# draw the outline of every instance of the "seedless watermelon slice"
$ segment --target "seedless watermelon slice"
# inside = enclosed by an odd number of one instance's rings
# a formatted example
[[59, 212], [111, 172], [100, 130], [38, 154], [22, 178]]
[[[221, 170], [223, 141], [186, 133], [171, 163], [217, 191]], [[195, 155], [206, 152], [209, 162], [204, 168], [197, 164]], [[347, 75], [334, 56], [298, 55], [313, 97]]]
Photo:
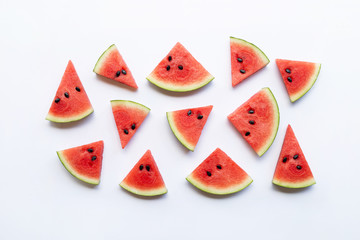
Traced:
[[263, 88], [244, 103], [227, 117], [230, 121], [260, 157], [264, 154], [272, 144], [276, 136], [278, 129], [280, 117], [277, 101], [269, 88]]
[[115, 45], [113, 44], [101, 55], [96, 64], [93, 70], [96, 73], [107, 78], [114, 80], [129, 86], [137, 89], [138, 87], [133, 77], [131, 72]]
[[194, 151], [196, 145], [200, 137], [202, 131], [209, 115], [213, 107], [214, 106], [210, 105], [209, 106], [179, 110], [170, 112], [167, 112], [167, 118], [170, 126], [174, 134], [181, 143], [187, 148], [192, 151]]
[[72, 148], [60, 151], [57, 151], [57, 155], [64, 166], [73, 176], [81, 180], [90, 184], [95, 184], [95, 185], [100, 183], [100, 176], [101, 172], [103, 155], [104, 143], [103, 141], [100, 141], [92, 143]]
[[245, 79], [266, 66], [270, 61], [267, 57], [257, 46], [242, 39], [237, 38], [233, 37], [230, 37], [231, 61], [232, 85], [233, 86], [237, 85]]
[[122, 148], [126, 148], [125, 147], [138, 129], [148, 114], [149, 114], [150, 110], [149, 108], [141, 104], [132, 101], [124, 100], [112, 100], [111, 102], [112, 110], [117, 128], [120, 137]]
[[288, 125], [281, 152], [278, 160], [273, 179], [273, 183], [280, 186], [290, 188], [302, 188], [310, 186], [316, 183], [312, 173], [304, 155], [300, 146], [290, 125]]
[[147, 196], [154, 196], [161, 195], [167, 193], [167, 189], [161, 175], [156, 163], [152, 155], [149, 149], [135, 165], [125, 178], [120, 184], [120, 186], [128, 191], [138, 195]]
[[321, 68], [321, 64], [317, 63], [298, 61], [287, 60], [281, 59], [276, 59], [276, 63], [280, 72], [286, 88], [290, 98], [291, 102], [294, 102], [300, 98], [308, 92], [316, 81]]
[[94, 111], [84, 88], [79, 78], [72, 62], [69, 61], [66, 69], [59, 86], [49, 111], [46, 119], [54, 122], [58, 122], [62, 123], [76, 121], [84, 118], [89, 115]]
[[218, 148], [206, 158], [186, 179], [192, 184], [196, 187], [203, 191], [214, 194], [221, 195], [234, 193], [239, 191], [245, 188], [252, 183], [251, 177], [239, 166], [225, 153], [220, 149]]
[[178, 42], [172, 49], [168, 54], [157, 66], [147, 78], [150, 82], [159, 87], [170, 91], [181, 92], [191, 91], [200, 88], [204, 86], [214, 79], [214, 78], [188, 51], [183, 45]]

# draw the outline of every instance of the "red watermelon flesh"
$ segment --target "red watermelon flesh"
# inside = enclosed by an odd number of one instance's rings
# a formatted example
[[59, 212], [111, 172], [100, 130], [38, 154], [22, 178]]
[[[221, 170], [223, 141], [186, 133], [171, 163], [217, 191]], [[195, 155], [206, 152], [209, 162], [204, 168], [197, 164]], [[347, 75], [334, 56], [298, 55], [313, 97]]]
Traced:
[[112, 100], [111, 102], [112, 110], [117, 128], [120, 138], [123, 150], [138, 129], [148, 114], [149, 114], [150, 110], [149, 108], [141, 104], [132, 101], [124, 100]]
[[288, 126], [283, 144], [280, 155], [278, 160], [273, 179], [273, 183], [280, 186], [290, 188], [302, 188], [310, 186], [316, 183], [312, 173], [305, 157], [292, 129], [290, 125]]
[[101, 172], [103, 155], [104, 143], [103, 141], [100, 141], [92, 143], [60, 151], [57, 152], [58, 157], [66, 169], [74, 176], [80, 180], [92, 184], [99, 184]]
[[272, 144], [276, 136], [279, 124], [280, 115], [276, 99], [269, 88], [263, 88], [244, 103], [227, 117], [230, 121], [260, 157], [262, 156]]
[[192, 184], [199, 189], [209, 193], [222, 195], [237, 192], [247, 187], [253, 181], [249, 175], [239, 166], [225, 153], [220, 149], [218, 148], [206, 158], [186, 179]]
[[232, 86], [234, 86], [238, 84], [253, 74], [266, 66], [270, 62], [266, 55], [255, 45], [244, 40], [238, 38], [230, 37], [231, 62]]
[[72, 62], [69, 61], [66, 69], [59, 86], [49, 111], [46, 119], [55, 122], [70, 122], [79, 120], [87, 116], [93, 112], [93, 109], [89, 99], [83, 86], [79, 78]]
[[170, 126], [174, 134], [181, 143], [187, 148], [192, 151], [193, 151], [199, 140], [202, 131], [207, 121], [209, 115], [213, 107], [214, 106], [210, 105], [209, 106], [194, 108], [179, 110], [171, 112], [167, 112], [167, 118]]
[[137, 89], [138, 87], [134, 79], [130, 70], [115, 45], [114, 43], [101, 55], [96, 64], [93, 70], [96, 73], [107, 78], [114, 80], [129, 86]]
[[284, 83], [290, 98], [291, 102], [294, 102], [300, 98], [309, 91], [317, 79], [319, 73], [321, 68], [321, 64], [317, 63], [298, 61], [280, 59], [276, 59], [276, 63], [281, 74]]
[[129, 191], [135, 194], [146, 196], [152, 196], [161, 195], [167, 193], [167, 189], [164, 182], [156, 163], [152, 155], [150, 150], [147, 151], [142, 157], [135, 165], [125, 178], [120, 184], [120, 186]]
[[180, 92], [191, 91], [202, 87], [215, 78], [197, 61], [183, 45], [178, 42], [166, 56], [157, 66], [147, 78], [150, 82], [156, 85], [161, 88], [171, 91]]

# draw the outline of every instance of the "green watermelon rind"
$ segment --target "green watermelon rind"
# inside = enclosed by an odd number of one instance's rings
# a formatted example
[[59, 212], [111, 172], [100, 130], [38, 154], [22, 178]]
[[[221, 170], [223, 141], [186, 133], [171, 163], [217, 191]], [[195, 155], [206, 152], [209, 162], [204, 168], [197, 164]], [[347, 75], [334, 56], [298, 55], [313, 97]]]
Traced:
[[82, 181], [93, 185], [97, 185], [100, 183], [100, 179], [89, 178], [76, 172], [68, 163], [67, 159], [66, 158], [62, 153], [64, 151], [57, 151], [57, 154], [61, 162], [67, 171], [76, 178]]
[[150, 75], [145, 78], [153, 84], [161, 88], [169, 91], [178, 92], [186, 92], [196, 90], [206, 85], [214, 79], [215, 77], [210, 74], [205, 78], [200, 81], [197, 82], [199, 83], [183, 86], [177, 86], [173, 84], [165, 83], [164, 83], [160, 81], [150, 74]]
[[260, 157], [270, 148], [276, 137], [278, 131], [280, 120], [280, 114], [278, 104], [276, 99], [270, 88], [266, 87], [261, 90], [265, 90], [268, 92], [268, 96], [269, 96], [273, 103], [273, 106], [276, 119], [273, 129], [274, 129], [273, 131], [272, 138], [269, 138], [268, 142], [264, 144], [264, 146], [257, 151], [256, 151], [259, 157]]
[[94, 110], [91, 105], [89, 108], [89, 109], [79, 114], [69, 117], [63, 117], [55, 116], [49, 113], [48, 114], [45, 119], [50, 121], [52, 122], [61, 123], [65, 123], [74, 122], [82, 119], [88, 116], [95, 111]]
[[[264, 68], [268, 63], [269, 65], [270, 61], [268, 57], [266, 55], [260, 48], [255, 45], [254, 44], [242, 39], [230, 36], [230, 41], [236, 42], [240, 44], [249, 46], [249, 47], [257, 52], [259, 57], [263, 60], [263, 63], [265, 64]], [[258, 70], [260, 70], [259, 68]]]
[[97, 73], [98, 74], [99, 74], [99, 70], [100, 70], [102, 66], [104, 61], [105, 61], [107, 56], [114, 50], [118, 50], [117, 49], [115, 44], [112, 44], [109, 48], [105, 50], [101, 56], [99, 58], [94, 67], [93, 72]]
[[232, 194], [240, 191], [244, 189], [250, 185], [253, 181], [253, 180], [248, 174], [248, 176], [242, 183], [223, 189], [216, 188], [207, 186], [206, 185], [205, 183], [201, 183], [201, 182], [197, 180], [191, 174], [185, 179], [189, 182], [194, 186], [199, 189], [205, 192], [212, 194], [219, 195], [223, 195]]
[[315, 83], [317, 79], [321, 69], [321, 64], [319, 63], [314, 64], [316, 65], [317, 70], [310, 78], [307, 85], [300, 91], [296, 94], [289, 95], [291, 103], [296, 101], [305, 95], [312, 87]]
[[167, 193], [167, 188], [164, 186], [160, 188], [149, 190], [143, 190], [133, 187], [130, 186], [123, 182], [122, 181], [119, 185], [124, 189], [134, 194], [142, 196], [149, 196], [149, 197], [162, 195]]
[[139, 109], [141, 109], [147, 112], [149, 112], [151, 109], [148, 107], [144, 105], [134, 101], [128, 100], [112, 100], [110, 101], [112, 106], [112, 107], [121, 105], [125, 105], [138, 108]]
[[168, 122], [172, 131], [176, 137], [179, 141], [181, 143], [189, 150], [192, 151], [194, 151], [196, 145], [189, 144], [186, 140], [182, 135], [181, 133], [176, 127], [174, 123], [173, 116], [172, 112], [168, 112], [166, 113]]
[[295, 189], [300, 188], [305, 188], [310, 186], [316, 184], [316, 182], [314, 178], [310, 178], [310, 179], [304, 181], [298, 182], [294, 182], [282, 181], [278, 179], [273, 179], [273, 184], [283, 187], [287, 188], [291, 188]]

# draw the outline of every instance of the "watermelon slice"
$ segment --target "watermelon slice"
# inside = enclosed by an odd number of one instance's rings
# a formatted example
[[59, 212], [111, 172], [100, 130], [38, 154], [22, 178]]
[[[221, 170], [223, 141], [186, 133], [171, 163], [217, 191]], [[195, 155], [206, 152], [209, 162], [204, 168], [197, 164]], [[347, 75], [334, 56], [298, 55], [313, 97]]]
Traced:
[[101, 55], [96, 64], [93, 70], [96, 73], [107, 78], [114, 80], [134, 88], [137, 89], [138, 87], [134, 79], [130, 70], [123, 59], [114, 43]]
[[130, 192], [138, 195], [147, 196], [154, 196], [161, 195], [167, 193], [167, 189], [161, 175], [156, 163], [152, 155], [150, 150], [147, 150], [146, 152], [124, 179], [120, 184], [120, 186]]
[[178, 42], [172, 49], [168, 54], [157, 66], [147, 78], [150, 82], [159, 87], [170, 91], [181, 92], [191, 91], [200, 88], [204, 86], [214, 79], [214, 77], [191, 55], [185, 47]]
[[260, 157], [264, 154], [272, 144], [276, 136], [279, 124], [280, 115], [276, 99], [269, 88], [263, 88], [244, 103], [227, 117], [230, 121]]
[[239, 166], [225, 153], [220, 149], [218, 148], [206, 158], [186, 179], [193, 185], [203, 191], [214, 194], [221, 195], [234, 193], [239, 191], [245, 188], [250, 185], [253, 181], [249, 175]]
[[149, 114], [150, 110], [149, 108], [141, 104], [132, 101], [124, 100], [112, 100], [111, 102], [112, 110], [117, 128], [120, 138], [123, 150], [138, 129], [148, 114]]
[[294, 102], [300, 98], [308, 92], [314, 84], [317, 79], [319, 73], [321, 68], [321, 64], [317, 63], [297, 61], [288, 60], [280, 59], [276, 59], [276, 63], [278, 67], [290, 98], [291, 102]]
[[267, 57], [257, 46], [242, 39], [237, 38], [233, 37], [230, 37], [231, 62], [232, 84], [233, 88], [234, 87], [245, 79], [266, 66], [270, 61]]
[[304, 155], [300, 146], [290, 125], [288, 126], [283, 144], [280, 155], [278, 160], [273, 179], [273, 183], [280, 186], [290, 188], [302, 188], [310, 186], [316, 183], [312, 173]]
[[181, 143], [187, 148], [192, 151], [194, 151], [196, 145], [200, 137], [202, 131], [209, 115], [213, 107], [214, 106], [210, 105], [209, 106], [194, 108], [179, 110], [171, 112], [167, 112], [167, 118], [170, 126], [174, 134]]
[[49, 111], [46, 119], [55, 122], [63, 122], [61, 123], [76, 121], [84, 118], [89, 115], [94, 111], [84, 88], [79, 78], [72, 62], [69, 61], [66, 69], [59, 86]]
[[73, 176], [87, 183], [96, 185], [100, 183], [100, 176], [101, 172], [103, 155], [104, 143], [103, 141], [100, 141], [92, 143], [60, 151], [57, 151], [57, 155], [64, 166]]

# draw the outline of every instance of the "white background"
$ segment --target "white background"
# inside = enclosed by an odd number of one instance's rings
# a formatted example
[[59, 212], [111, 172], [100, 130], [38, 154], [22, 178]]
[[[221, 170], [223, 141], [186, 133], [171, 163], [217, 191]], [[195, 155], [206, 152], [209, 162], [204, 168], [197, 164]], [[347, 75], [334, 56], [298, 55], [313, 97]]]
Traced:
[[[358, 90], [360, 86], [359, 69], [359, 1], [269, 1], [110, 1], [8, 1], [0, 0], [0, 104], [1, 108], [0, 129], [1, 142], [0, 179], [0, 239], [359, 239], [360, 196], [359, 111]], [[278, 134], [272, 146], [260, 159], [229, 123], [226, 116], [261, 88], [270, 86], [278, 101], [281, 117]], [[181, 42], [216, 79], [198, 91], [182, 94], [169, 93], [152, 85], [145, 78], [177, 41]], [[220, 147], [255, 180], [250, 186], [239, 193], [226, 197], [216, 197], [203, 194], [188, 183], [184, 178], [217, 147]], [[53, 124], [44, 120], [69, 58], [72, 60], [96, 112], [83, 120], [70, 124]], [[283, 190], [272, 185], [271, 180], [285, 134], [286, 126], [291, 123], [318, 184], [300, 191]], [[100, 140], [104, 140], [105, 146], [101, 184], [96, 187], [90, 187], [77, 180], [68, 173], [57, 158], [56, 151]], [[151, 149], [168, 188], [168, 194], [160, 198], [146, 199], [129, 194], [118, 185], [135, 163], [147, 149]], [[190, 107], [209, 105], [215, 105], [195, 151], [190, 153], [175, 138], [168, 125], [164, 112]], [[322, 68], [317, 82], [305, 96], [294, 104], [290, 102], [275, 63], [276, 58], [322, 62]], [[271, 61], [267, 67], [234, 88], [231, 86], [229, 36], [243, 38], [259, 46], [267, 55]], [[144, 104], [153, 110], [125, 149], [121, 148], [110, 106], [111, 99], [128, 99]], [[91, 71], [101, 53], [114, 42], [117, 46], [131, 70], [139, 87], [136, 92], [115, 82], [97, 76]]]

